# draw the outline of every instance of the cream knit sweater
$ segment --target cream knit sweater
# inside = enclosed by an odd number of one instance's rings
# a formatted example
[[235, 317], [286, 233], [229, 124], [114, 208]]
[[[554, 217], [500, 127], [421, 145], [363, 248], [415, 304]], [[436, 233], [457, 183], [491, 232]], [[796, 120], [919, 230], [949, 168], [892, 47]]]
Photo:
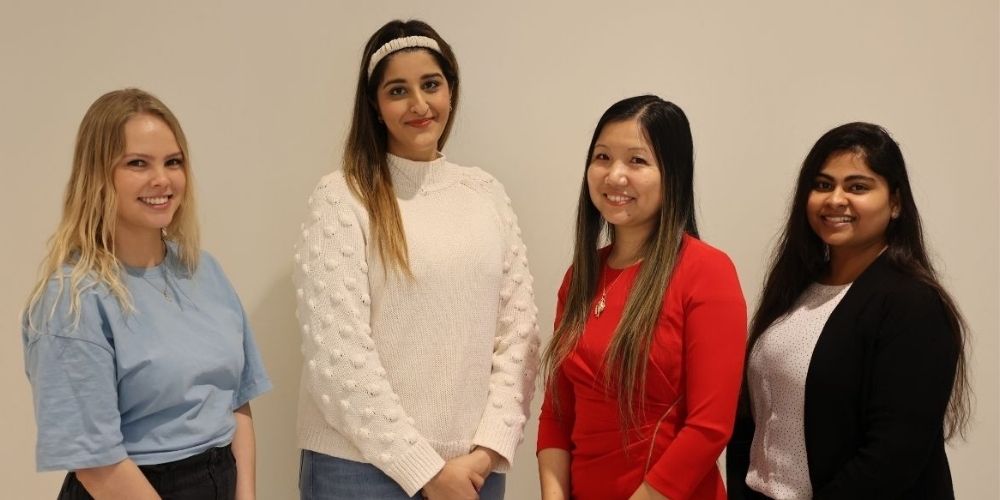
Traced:
[[517, 222], [501, 184], [483, 170], [452, 165], [442, 157], [432, 162], [416, 162], [389, 155], [392, 179], [403, 222], [414, 280], [384, 267], [373, 244], [367, 212], [349, 190], [340, 170], [322, 178], [309, 200], [310, 213], [295, 253], [295, 275], [304, 359], [299, 405], [298, 443], [301, 448], [377, 466], [413, 496], [452, 458], [470, 452], [475, 445], [491, 448], [507, 460], [497, 471], [506, 471], [523, 434], [538, 364], [538, 330], [531, 278]]

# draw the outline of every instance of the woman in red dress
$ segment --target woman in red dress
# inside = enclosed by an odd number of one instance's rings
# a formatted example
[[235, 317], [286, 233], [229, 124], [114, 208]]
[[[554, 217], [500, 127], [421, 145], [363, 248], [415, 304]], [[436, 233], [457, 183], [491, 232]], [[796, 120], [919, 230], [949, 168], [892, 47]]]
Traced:
[[689, 123], [680, 108], [655, 96], [639, 96], [614, 103], [599, 120], [591, 143], [579, 201], [574, 256], [559, 293], [554, 336], [545, 353], [546, 395], [541, 415], [537, 449], [543, 499], [724, 499], [726, 494], [716, 462], [730, 436], [740, 384], [745, 340], [746, 309], [735, 267], [724, 253], [699, 240], [695, 219], [693, 188], [693, 148]]

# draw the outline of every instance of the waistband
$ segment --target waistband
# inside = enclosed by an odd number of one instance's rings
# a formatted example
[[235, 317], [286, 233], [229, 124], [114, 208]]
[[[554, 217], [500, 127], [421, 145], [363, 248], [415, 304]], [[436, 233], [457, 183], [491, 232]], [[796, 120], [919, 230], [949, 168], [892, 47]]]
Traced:
[[211, 448], [201, 453], [176, 461], [159, 464], [147, 465], [139, 466], [140, 470], [147, 474], [158, 474], [175, 472], [206, 467], [234, 461], [231, 449], [231, 444], [220, 447]]

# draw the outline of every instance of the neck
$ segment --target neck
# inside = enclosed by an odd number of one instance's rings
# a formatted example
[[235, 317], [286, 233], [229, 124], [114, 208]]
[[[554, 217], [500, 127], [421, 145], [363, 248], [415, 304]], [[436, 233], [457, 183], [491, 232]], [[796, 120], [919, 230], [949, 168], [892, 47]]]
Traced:
[[438, 151], [434, 148], [426, 150], [410, 150], [404, 151], [394, 150], [394, 148], [390, 147], [388, 152], [398, 157], [417, 162], [431, 162], [439, 157]]
[[879, 240], [863, 247], [847, 249], [830, 247], [830, 264], [828, 273], [821, 282], [830, 285], [838, 285], [847, 284], [855, 281], [884, 250], [887, 246], [883, 240]]
[[614, 245], [608, 257], [607, 264], [613, 268], [622, 268], [627, 267], [637, 262], [642, 259], [644, 249], [649, 232], [649, 229], [633, 228], [623, 228], [619, 229], [616, 226], [614, 236]]
[[162, 262], [166, 254], [166, 247], [159, 232], [143, 232], [143, 234], [136, 234], [129, 231], [123, 231], [119, 229], [115, 236], [115, 255], [125, 266], [143, 268], [154, 267]]

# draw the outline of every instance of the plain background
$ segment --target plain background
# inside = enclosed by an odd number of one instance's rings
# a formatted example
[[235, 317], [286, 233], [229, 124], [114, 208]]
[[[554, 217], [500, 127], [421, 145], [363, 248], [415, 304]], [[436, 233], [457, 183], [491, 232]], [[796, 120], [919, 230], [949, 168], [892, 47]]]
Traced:
[[[0, 497], [24, 499], [53, 498], [62, 475], [34, 473], [34, 423], [17, 319], [59, 212], [77, 126], [90, 102], [107, 90], [138, 85], [160, 96], [178, 115], [190, 140], [205, 247], [219, 258], [244, 301], [276, 389], [253, 403], [258, 440], [259, 496], [263, 499], [297, 499], [297, 456], [294, 428], [300, 355], [290, 276], [292, 248], [308, 194], [321, 176], [338, 165], [363, 44], [374, 30], [392, 18], [421, 18], [431, 23], [454, 47], [462, 68], [462, 101], [447, 156], [459, 164], [481, 166], [503, 181], [518, 213], [531, 260], [544, 337], [550, 334], [556, 288], [570, 257], [573, 213], [592, 127], [610, 103], [639, 93], [655, 93], [679, 104], [691, 119], [696, 147], [696, 187], [702, 238], [729, 253], [736, 263], [749, 304], [755, 305], [768, 255], [783, 220], [797, 167], [812, 144], [824, 131], [847, 121], [866, 120], [885, 125], [902, 145], [935, 263], [971, 325], [971, 370], [977, 405], [968, 439], [948, 448], [959, 498], [998, 498], [998, 229], [998, 6], [996, 0], [953, 1], [599, 2], [345, 2], [25, 2], [5, 0], [0, 5], [0, 156], [3, 165], [2, 224], [0, 384], [5, 408], [0, 414]], [[508, 483], [509, 499], [537, 499], [533, 421]]]

